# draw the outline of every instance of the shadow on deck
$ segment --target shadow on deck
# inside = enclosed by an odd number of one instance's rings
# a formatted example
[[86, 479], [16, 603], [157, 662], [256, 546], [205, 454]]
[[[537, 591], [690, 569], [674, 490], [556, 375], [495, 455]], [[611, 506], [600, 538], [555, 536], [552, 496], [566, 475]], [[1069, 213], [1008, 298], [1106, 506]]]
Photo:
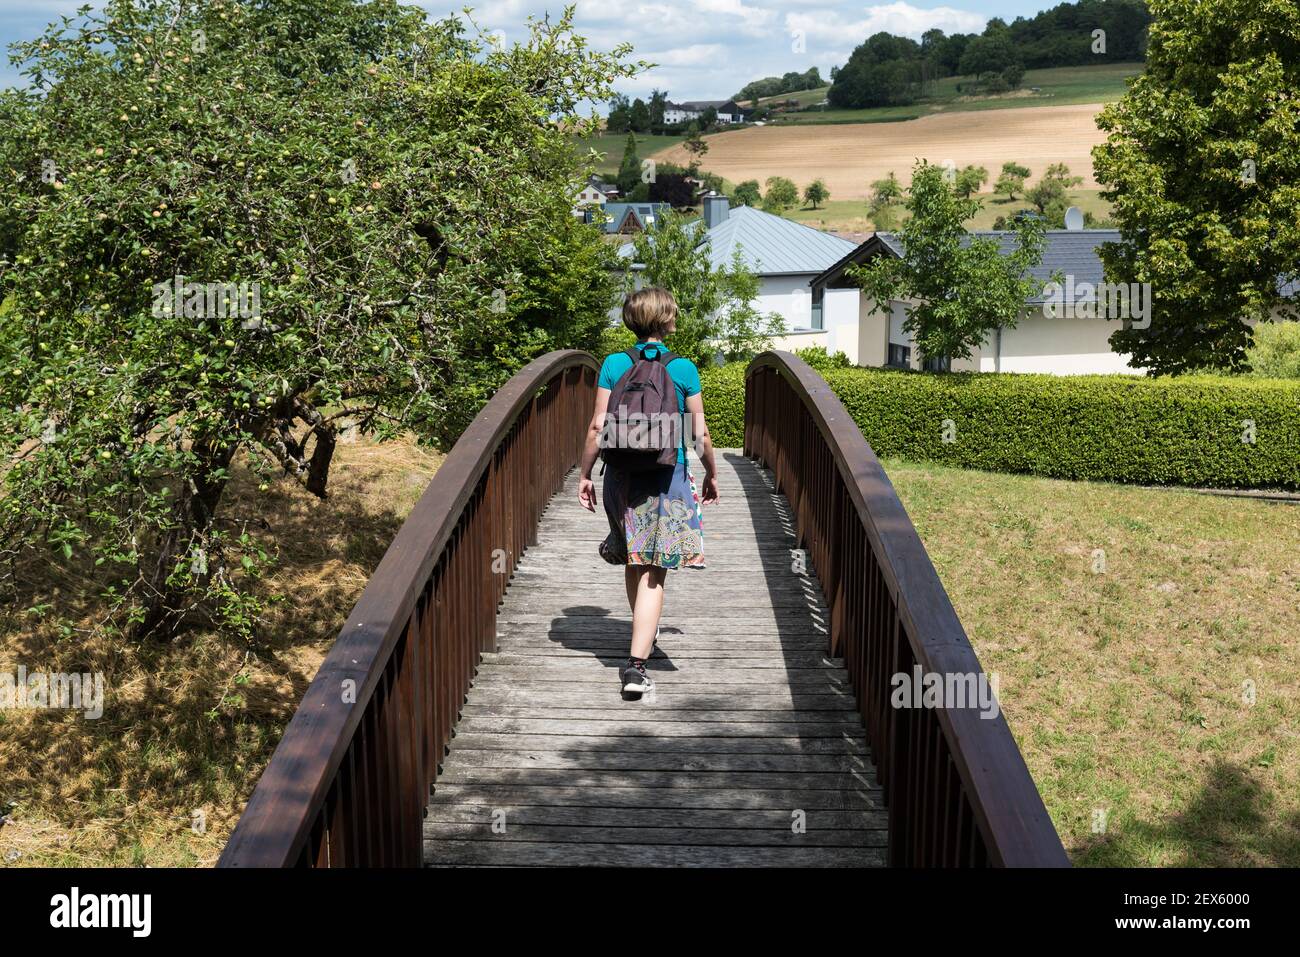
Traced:
[[576, 471], [542, 517], [537, 545], [525, 551], [498, 618], [499, 653], [484, 655], [424, 820], [425, 860], [428, 865], [879, 866], [885, 863], [887, 816], [843, 661], [828, 658], [828, 610], [795, 537], [787, 503], [774, 489], [771, 475], [738, 452], [726, 452], [719, 459], [720, 502], [704, 511], [707, 568], [670, 572], [658, 651], [648, 665], [657, 687], [640, 700], [623, 701], [618, 673], [629, 651], [630, 620], [621, 572], [595, 555], [606, 524], [576, 503]]

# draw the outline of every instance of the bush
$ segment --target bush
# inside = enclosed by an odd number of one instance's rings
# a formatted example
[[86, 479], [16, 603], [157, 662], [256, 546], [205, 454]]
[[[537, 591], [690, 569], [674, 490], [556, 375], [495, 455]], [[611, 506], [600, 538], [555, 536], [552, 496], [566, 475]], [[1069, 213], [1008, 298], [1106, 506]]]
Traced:
[[[1122, 375], [1063, 377], [1015, 374], [931, 374], [895, 370], [848, 368], [823, 373], [877, 454], [978, 469], [1070, 479], [1200, 487], [1300, 489], [1300, 382], [1208, 376], [1148, 379]], [[703, 375], [705, 406], [716, 446], [739, 446], [743, 441], [743, 367], [737, 363]]]
[[[826, 378], [878, 454], [980, 469], [1071, 479], [1204, 487], [1300, 488], [1300, 383], [1207, 376], [1149, 379], [1121, 375], [1064, 377], [1010, 374], [930, 374], [888, 370], [853, 369], [827, 373]], [[950, 421], [949, 442], [945, 442], [945, 427]]]
[[784, 331], [779, 314], [761, 314], [756, 306], [762, 286], [758, 277], [745, 263], [739, 247], [732, 250], [730, 266], [715, 266], [710, 258], [707, 238], [702, 245], [686, 216], [669, 212], [659, 217], [652, 232], [638, 234], [633, 241], [631, 260], [642, 265], [640, 271], [626, 273], [627, 293], [638, 284], [641, 288], [659, 287], [672, 294], [677, 306], [676, 328], [665, 340], [670, 350], [703, 366], [720, 353], [726, 361], [745, 361], [767, 347], [770, 335]]
[[801, 349], [795, 350], [795, 354], [810, 366], [820, 372], [824, 372], [835, 369], [851, 368], [852, 364], [846, 355], [839, 351], [831, 355], [824, 346], [812, 346]]
[[1251, 367], [1253, 376], [1267, 378], [1300, 379], [1300, 322], [1277, 322], [1258, 325], [1254, 331], [1254, 343], [1247, 351], [1247, 357]]
[[613, 353], [625, 351], [635, 345], [637, 340], [635, 335], [621, 323], [616, 326], [609, 326], [602, 331], [599, 338], [595, 354], [597, 359], [601, 359]]
[[708, 366], [700, 369], [701, 383], [706, 419], [714, 446], [721, 448], [738, 448], [743, 445], [744, 429], [744, 388], [746, 363], [735, 362], [722, 366]]

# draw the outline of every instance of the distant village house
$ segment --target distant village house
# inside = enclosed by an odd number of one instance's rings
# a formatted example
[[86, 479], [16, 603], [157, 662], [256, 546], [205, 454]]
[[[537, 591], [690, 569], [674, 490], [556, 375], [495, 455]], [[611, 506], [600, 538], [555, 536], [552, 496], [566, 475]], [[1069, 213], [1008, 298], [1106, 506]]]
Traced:
[[586, 208], [584, 222], [597, 224], [605, 234], [634, 235], [651, 229], [659, 218], [671, 210], [670, 203], [647, 203], [607, 202], [602, 206]]
[[574, 197], [573, 215], [578, 218], [585, 219], [587, 209], [598, 209], [617, 197], [619, 193], [617, 187], [604, 182], [598, 177], [592, 175]]
[[709, 108], [715, 110], [718, 123], [727, 125], [745, 122], [749, 114], [733, 100], [725, 101], [691, 101], [678, 104], [669, 102], [665, 104], [664, 115], [664, 123], [670, 126], [699, 120]]

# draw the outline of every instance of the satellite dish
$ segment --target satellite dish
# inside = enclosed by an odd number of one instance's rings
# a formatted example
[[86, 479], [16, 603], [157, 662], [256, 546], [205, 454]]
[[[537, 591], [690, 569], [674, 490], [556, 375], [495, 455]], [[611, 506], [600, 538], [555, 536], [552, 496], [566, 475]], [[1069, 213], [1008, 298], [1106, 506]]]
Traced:
[[1065, 226], [1067, 230], [1077, 231], [1084, 229], [1084, 217], [1082, 212], [1078, 206], [1070, 206], [1066, 211], [1064, 215]]

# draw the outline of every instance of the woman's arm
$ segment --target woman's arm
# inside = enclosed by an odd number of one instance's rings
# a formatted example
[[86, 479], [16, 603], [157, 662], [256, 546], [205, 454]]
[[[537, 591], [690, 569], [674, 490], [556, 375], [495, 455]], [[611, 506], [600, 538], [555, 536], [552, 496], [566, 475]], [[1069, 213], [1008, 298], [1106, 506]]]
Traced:
[[579, 502], [590, 511], [595, 511], [595, 502], [594, 485], [591, 479], [591, 472], [599, 452], [599, 438], [604, 427], [610, 394], [610, 390], [605, 388], [597, 388], [593, 416], [586, 437], [580, 467], [580, 478], [578, 494]]
[[705, 475], [701, 498], [703, 504], [711, 504], [719, 500], [716, 473], [716, 465], [714, 451], [705, 417], [701, 392], [686, 397], [686, 408], [695, 449], [705, 467]]

